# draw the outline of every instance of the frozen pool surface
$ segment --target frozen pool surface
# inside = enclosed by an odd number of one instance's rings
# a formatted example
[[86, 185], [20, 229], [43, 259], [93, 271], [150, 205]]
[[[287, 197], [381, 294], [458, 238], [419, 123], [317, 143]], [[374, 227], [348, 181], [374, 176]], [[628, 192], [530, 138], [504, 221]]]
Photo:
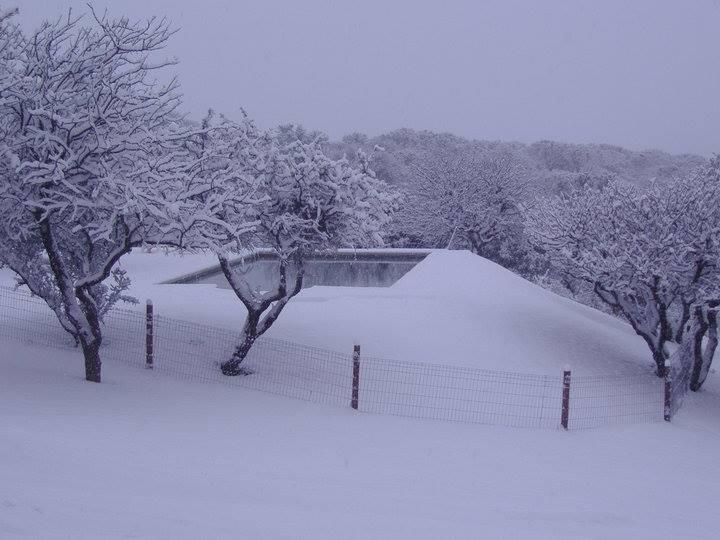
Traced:
[[[390, 250], [386, 252], [357, 252], [341, 253], [313, 258], [306, 261], [303, 288], [315, 286], [375, 287], [390, 287], [427, 256], [427, 252], [419, 251], [403, 251], [394, 253]], [[263, 254], [239, 259], [233, 263], [235, 268], [245, 275], [246, 280], [254, 289], [267, 290], [276, 286], [279, 273], [279, 264], [276, 257], [270, 254]], [[231, 288], [221, 270], [217, 267], [174, 280], [173, 283], [197, 284], [214, 284], [221, 288]], [[293, 283], [296, 272], [290, 271], [288, 283]]]

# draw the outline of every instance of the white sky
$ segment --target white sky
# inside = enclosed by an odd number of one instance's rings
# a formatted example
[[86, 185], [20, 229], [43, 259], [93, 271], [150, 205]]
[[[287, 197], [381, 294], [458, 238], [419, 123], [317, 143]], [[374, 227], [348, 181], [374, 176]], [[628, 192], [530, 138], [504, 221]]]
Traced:
[[[95, 8], [109, 7], [112, 14], [140, 17], [167, 15], [180, 30], [169, 47], [169, 54], [177, 56], [187, 109], [198, 118], [209, 106], [234, 117], [242, 106], [264, 128], [290, 121], [325, 131], [334, 139], [355, 130], [373, 135], [401, 127], [421, 128], [451, 132], [471, 138], [529, 141], [551, 139], [573, 142], [605, 142], [637, 149], [651, 148], [708, 155], [720, 151], [720, 0], [543, 0], [407, 1], [393, 0], [284, 0], [94, 0]], [[3, 5], [19, 5], [23, 24], [30, 29], [44, 18], [62, 14], [70, 5], [87, 12], [84, 0], [4, 0]]]

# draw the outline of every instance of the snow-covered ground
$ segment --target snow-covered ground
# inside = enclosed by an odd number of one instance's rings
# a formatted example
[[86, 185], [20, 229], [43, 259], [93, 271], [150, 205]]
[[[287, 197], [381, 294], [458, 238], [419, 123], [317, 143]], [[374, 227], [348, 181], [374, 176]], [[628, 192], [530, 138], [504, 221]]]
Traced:
[[184, 383], [144, 370], [106, 363], [103, 384], [84, 383], [79, 373], [76, 354], [2, 344], [0, 372], [0, 538], [305, 538], [309, 539], [412, 538], [716, 538], [720, 520], [717, 511], [720, 489], [717, 479], [720, 438], [720, 402], [717, 385], [690, 401], [672, 424], [650, 424], [576, 432], [523, 430], [359, 414], [221, 385]]
[[[83, 382], [78, 353], [3, 341], [0, 356], [0, 537], [100, 538], [716, 538], [720, 520], [717, 514], [720, 486], [716, 483], [720, 442], [720, 384], [712, 373], [705, 391], [693, 396], [672, 422], [569, 432], [493, 427], [360, 414], [223, 385], [182, 382], [144, 370], [106, 361], [102, 385]], [[350, 349], [355, 339], [373, 356], [538, 373], [557, 373], [566, 362], [583, 373], [646, 366], [648, 354], [639, 338], [622, 322], [540, 289], [485, 260], [460, 252], [435, 252], [392, 287], [383, 289], [311, 288], [292, 301], [272, 332], [275, 336], [338, 350]], [[213, 264], [210, 257], [134, 253], [122, 263], [134, 280], [133, 293], [141, 299], [152, 298], [159, 314], [233, 328], [242, 321], [242, 307], [229, 291], [203, 285], [157, 285], [160, 281]]]
[[[647, 348], [626, 323], [537, 287], [497, 265], [467, 252], [439, 250], [433, 253], [390, 288], [315, 287], [304, 290], [290, 303], [267, 335], [338, 351], [351, 351], [354, 343], [361, 343], [365, 355], [407, 361], [466, 366], [529, 373], [560, 374], [564, 365], [570, 365], [575, 373], [598, 373], [650, 366]], [[217, 264], [212, 255], [171, 255], [135, 252], [120, 262], [133, 280], [131, 294], [142, 301], [152, 298], [156, 313], [200, 323], [239, 329], [245, 314], [243, 306], [231, 291], [211, 285], [159, 284], [166, 280]], [[8, 273], [0, 275], [0, 284], [11, 280]]]

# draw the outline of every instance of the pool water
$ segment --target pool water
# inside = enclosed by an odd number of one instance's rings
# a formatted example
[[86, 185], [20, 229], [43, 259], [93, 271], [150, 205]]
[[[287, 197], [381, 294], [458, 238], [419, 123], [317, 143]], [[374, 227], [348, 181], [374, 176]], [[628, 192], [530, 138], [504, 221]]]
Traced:
[[[315, 286], [368, 287], [390, 287], [426, 257], [427, 253], [413, 253], [379, 255], [375, 253], [371, 256], [360, 253], [354, 253], [347, 255], [340, 254], [329, 257], [314, 258], [306, 261], [303, 288]], [[277, 286], [279, 275], [279, 263], [274, 257], [266, 255], [252, 260], [239, 260], [232, 265], [241, 274], [255, 290], [269, 290]], [[229, 283], [218, 266], [173, 282], [178, 283], [213, 284], [221, 288], [230, 289]], [[293, 285], [296, 273], [292, 268], [288, 276], [288, 287]]]

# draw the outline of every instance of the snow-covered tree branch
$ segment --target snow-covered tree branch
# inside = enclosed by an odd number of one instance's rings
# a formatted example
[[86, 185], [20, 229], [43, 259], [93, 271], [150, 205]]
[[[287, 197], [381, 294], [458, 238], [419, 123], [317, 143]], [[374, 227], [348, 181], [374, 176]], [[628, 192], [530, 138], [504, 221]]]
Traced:
[[225, 375], [243, 374], [241, 364], [257, 338], [267, 331], [280, 315], [287, 304], [302, 288], [305, 263], [308, 256], [341, 248], [363, 247], [381, 244], [383, 228], [396, 204], [396, 198], [368, 167], [364, 155], [359, 157], [359, 167], [354, 167], [346, 160], [333, 161], [324, 154], [319, 142], [294, 141], [287, 143], [272, 137], [266, 145], [263, 163], [254, 167], [264, 199], [252, 207], [253, 217], [258, 226], [252, 242], [257, 246], [270, 247], [276, 254], [278, 261], [277, 285], [270, 291], [255, 290], [246, 281], [241, 270], [233, 266], [224, 254], [219, 255], [220, 265], [230, 285], [247, 310], [241, 340], [232, 357], [221, 366]]
[[[668, 183], [654, 183], [644, 190], [613, 181], [598, 189], [590, 186], [539, 203], [528, 215], [528, 225], [536, 244], [547, 253], [557, 271], [574, 279], [590, 283], [599, 298], [628, 321], [649, 346], [659, 376], [666, 375], [665, 363], [669, 356], [668, 342], [682, 342], [692, 314], [712, 302], [718, 296], [718, 258], [720, 254], [720, 215], [719, 211], [720, 183], [712, 180], [712, 169], [707, 169], [687, 178]], [[709, 326], [694, 325], [705, 333]]]
[[414, 180], [404, 205], [397, 215], [397, 227], [415, 239], [415, 243], [428, 247], [467, 248], [477, 254], [512, 267], [523, 266], [520, 260], [525, 257], [522, 214], [520, 209], [523, 203], [527, 204], [526, 172], [519, 162], [508, 154], [492, 155], [481, 158], [471, 153], [462, 151], [421, 156], [417, 159], [412, 167]]
[[114, 303], [125, 298], [127, 279], [116, 267], [119, 258], [146, 240], [161, 241], [158, 217], [166, 215], [168, 185], [163, 164], [183, 142], [185, 127], [175, 114], [180, 102], [177, 82], [170, 76], [165, 83], [156, 82], [157, 70], [174, 62], [156, 57], [173, 33], [165, 20], [133, 21], [98, 15], [92, 11], [89, 17], [68, 16], [42, 25], [31, 35], [5, 31], [9, 23], [3, 20], [0, 96], [0, 214], [1, 218], [0, 259], [18, 275], [21, 283], [47, 302], [62, 324], [83, 348], [87, 381], [101, 381], [100, 346], [102, 342], [101, 319]]

